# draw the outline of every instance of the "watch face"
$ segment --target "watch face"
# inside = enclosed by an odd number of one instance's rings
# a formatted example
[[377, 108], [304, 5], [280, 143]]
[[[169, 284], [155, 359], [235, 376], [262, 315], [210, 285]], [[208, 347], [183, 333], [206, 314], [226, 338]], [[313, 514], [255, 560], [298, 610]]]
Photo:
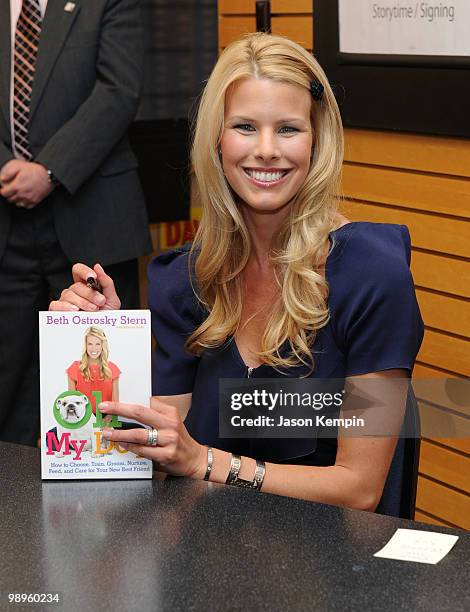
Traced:
[[250, 481], [242, 479], [237, 478], [234, 482], [233, 484], [238, 487], [245, 488], [253, 488], [253, 484], [252, 481]]
[[51, 170], [48, 170], [47, 172], [49, 180], [49, 182], [57, 186], [58, 185], [60, 185], [60, 182], [55, 176]]

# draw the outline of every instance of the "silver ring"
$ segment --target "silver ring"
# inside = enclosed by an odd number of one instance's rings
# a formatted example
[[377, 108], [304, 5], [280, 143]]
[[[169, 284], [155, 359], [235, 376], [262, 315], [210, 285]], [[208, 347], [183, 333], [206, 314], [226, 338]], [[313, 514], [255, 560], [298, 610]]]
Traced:
[[16, 203], [16, 206], [20, 208], [25, 208], [26, 206], [26, 202], [22, 201]]
[[156, 428], [152, 428], [147, 430], [147, 445], [154, 447], [156, 447], [158, 442], [158, 431]]

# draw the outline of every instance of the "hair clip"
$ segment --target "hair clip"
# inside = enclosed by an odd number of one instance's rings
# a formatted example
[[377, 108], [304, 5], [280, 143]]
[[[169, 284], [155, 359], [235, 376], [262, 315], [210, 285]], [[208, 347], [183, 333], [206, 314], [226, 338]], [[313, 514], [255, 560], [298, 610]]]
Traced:
[[312, 79], [310, 83], [310, 89], [312, 96], [315, 101], [319, 101], [321, 100], [323, 95], [324, 89], [323, 85], [317, 80], [316, 79]]

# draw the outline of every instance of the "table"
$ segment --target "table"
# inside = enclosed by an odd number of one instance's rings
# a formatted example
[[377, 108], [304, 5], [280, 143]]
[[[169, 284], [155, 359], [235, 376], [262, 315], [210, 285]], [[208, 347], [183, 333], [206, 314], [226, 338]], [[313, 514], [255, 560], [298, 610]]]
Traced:
[[[454, 612], [470, 610], [470, 533], [377, 515], [182, 478], [146, 481], [41, 481], [39, 450], [0, 442], [0, 531], [2, 545], [0, 563], [2, 610], [127, 610], [301, 611], [448, 610]], [[460, 538], [449, 555], [435, 566], [376, 558], [371, 556], [387, 542], [398, 526], [458, 534]], [[47, 592], [60, 592], [62, 607], [5, 605], [7, 592]]]

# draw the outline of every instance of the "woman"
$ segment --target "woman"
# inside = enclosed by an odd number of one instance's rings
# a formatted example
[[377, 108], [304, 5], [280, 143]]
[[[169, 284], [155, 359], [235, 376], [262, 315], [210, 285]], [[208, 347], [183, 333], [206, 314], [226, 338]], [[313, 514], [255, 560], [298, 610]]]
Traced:
[[[81, 360], [73, 362], [67, 370], [68, 382], [68, 389], [80, 391], [87, 396], [92, 405], [92, 412], [96, 415], [96, 407], [97, 398], [93, 392], [100, 392], [102, 401], [119, 401], [119, 379], [121, 372], [117, 365], [109, 360], [109, 348], [107, 338], [103, 330], [95, 325], [86, 329], [84, 336], [84, 341]], [[104, 450], [110, 447], [109, 440], [102, 439], [100, 445]], [[109, 424], [113, 418], [109, 415], [105, 415], [103, 419], [104, 424]], [[94, 457], [101, 455], [94, 453]]]
[[[234, 43], [223, 52], [202, 95], [195, 132], [192, 157], [203, 216], [192, 250], [182, 249], [157, 257], [149, 267], [149, 297], [157, 346], [154, 363], [154, 395], [150, 408], [106, 402], [103, 412], [125, 416], [145, 423], [158, 431], [158, 436], [140, 431], [105, 431], [105, 436], [158, 463], [162, 471], [223, 483], [247, 485], [272, 493], [373, 511], [379, 502], [396, 443], [396, 437], [319, 439], [222, 439], [218, 437], [219, 378], [288, 377], [345, 378], [357, 386], [370, 378], [386, 382], [409, 377], [422, 337], [422, 326], [409, 269], [410, 238], [404, 226], [350, 222], [335, 211], [343, 148], [341, 120], [334, 96], [320, 65], [303, 48], [285, 38], [257, 33]], [[77, 263], [73, 270], [75, 283], [50, 307], [57, 310], [119, 308], [112, 281], [98, 264], [93, 270]], [[104, 288], [103, 296], [85, 286], [87, 276], [96, 276]], [[399, 418], [393, 432], [399, 433]]]
[[96, 326], [91, 326], [85, 330], [81, 360], [73, 362], [67, 370], [68, 390], [77, 390], [85, 394], [92, 403], [93, 414], [96, 414], [96, 399], [92, 392], [101, 392], [101, 401], [119, 401], [119, 377], [121, 373], [118, 367], [108, 359], [109, 355], [108, 341], [103, 330]]

